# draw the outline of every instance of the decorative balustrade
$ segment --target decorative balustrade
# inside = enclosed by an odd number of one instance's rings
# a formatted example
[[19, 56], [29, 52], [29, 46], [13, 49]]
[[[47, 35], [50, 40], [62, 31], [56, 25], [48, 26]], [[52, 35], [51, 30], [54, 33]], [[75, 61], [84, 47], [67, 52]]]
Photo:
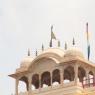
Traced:
[[94, 77], [92, 78], [91, 78], [83, 80], [82, 84], [83, 88], [94, 87], [95, 85], [95, 81]]

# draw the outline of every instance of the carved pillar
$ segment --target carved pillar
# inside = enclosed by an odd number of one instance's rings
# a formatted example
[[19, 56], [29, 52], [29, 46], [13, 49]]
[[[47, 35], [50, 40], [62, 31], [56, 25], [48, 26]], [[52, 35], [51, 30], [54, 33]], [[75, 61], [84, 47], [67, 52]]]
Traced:
[[63, 85], [63, 80], [64, 82], [63, 78], [64, 80], [64, 72], [62, 67], [60, 70], [60, 84]]
[[50, 72], [51, 82], [51, 88], [52, 86], [52, 71]]
[[16, 79], [15, 84], [15, 91], [16, 95], [18, 95], [18, 91], [19, 79]]
[[93, 86], [95, 86], [95, 73], [94, 71], [93, 78]]
[[31, 94], [31, 89], [32, 79], [30, 75], [28, 78], [28, 91], [29, 95]]
[[85, 85], [86, 83], [89, 87], [90, 85], [90, 83], [89, 72], [90, 71], [86, 70], [86, 74]]
[[41, 74], [39, 74], [39, 89], [41, 89]]
[[78, 64], [76, 62], [74, 67], [75, 77], [75, 85], [77, 85], [78, 79]]

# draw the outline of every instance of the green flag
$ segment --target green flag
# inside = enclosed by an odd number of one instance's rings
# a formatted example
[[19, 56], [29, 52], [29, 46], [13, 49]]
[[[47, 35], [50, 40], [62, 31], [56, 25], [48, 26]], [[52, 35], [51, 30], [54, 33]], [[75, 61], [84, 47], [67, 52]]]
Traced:
[[51, 34], [51, 39], [55, 39], [56, 41], [56, 37], [54, 33], [52, 31]]
[[53, 26], [51, 26], [51, 39], [55, 39], [56, 41], [56, 37], [54, 33], [53, 32]]

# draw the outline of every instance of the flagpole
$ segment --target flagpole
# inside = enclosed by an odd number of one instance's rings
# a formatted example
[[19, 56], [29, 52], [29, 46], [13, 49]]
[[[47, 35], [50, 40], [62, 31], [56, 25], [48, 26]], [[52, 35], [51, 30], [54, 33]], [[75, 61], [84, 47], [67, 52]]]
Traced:
[[51, 46], [52, 44], [52, 25], [51, 27]]
[[88, 60], [89, 60], [90, 54], [90, 45], [89, 38], [88, 27], [88, 23], [86, 23], [86, 27], [87, 37], [87, 51], [88, 55], [86, 56], [88, 56]]
[[50, 42], [52, 48], [52, 36], [53, 28], [53, 24], [51, 27], [51, 41]]

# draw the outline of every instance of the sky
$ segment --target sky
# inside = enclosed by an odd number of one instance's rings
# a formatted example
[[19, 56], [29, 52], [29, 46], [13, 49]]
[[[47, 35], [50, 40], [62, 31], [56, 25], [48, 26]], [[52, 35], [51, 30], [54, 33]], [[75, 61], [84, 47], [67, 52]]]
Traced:
[[56, 36], [61, 42], [61, 48], [65, 49], [64, 48], [64, 43], [67, 42], [68, 46], [68, 48], [72, 47], [72, 41], [73, 37], [75, 38], [76, 46], [81, 49], [86, 59], [87, 57], [87, 50], [86, 31], [86, 22], [90, 23], [89, 24], [89, 30], [90, 40], [91, 50], [90, 61], [95, 62], [95, 26], [94, 28], [95, 22], [95, 11], [94, 13], [95, 5], [95, 0], [0, 0], [0, 95], [10, 95], [15, 92], [15, 82], [13, 78], [8, 77], [8, 75], [14, 73], [15, 69], [19, 67], [22, 60], [26, 55], [27, 57], [27, 51], [29, 47], [31, 51], [31, 56], [35, 57], [35, 51], [37, 48], [40, 52], [42, 43], [43, 43], [46, 50], [49, 46], [50, 36], [50, 28], [52, 24], [54, 33]]

